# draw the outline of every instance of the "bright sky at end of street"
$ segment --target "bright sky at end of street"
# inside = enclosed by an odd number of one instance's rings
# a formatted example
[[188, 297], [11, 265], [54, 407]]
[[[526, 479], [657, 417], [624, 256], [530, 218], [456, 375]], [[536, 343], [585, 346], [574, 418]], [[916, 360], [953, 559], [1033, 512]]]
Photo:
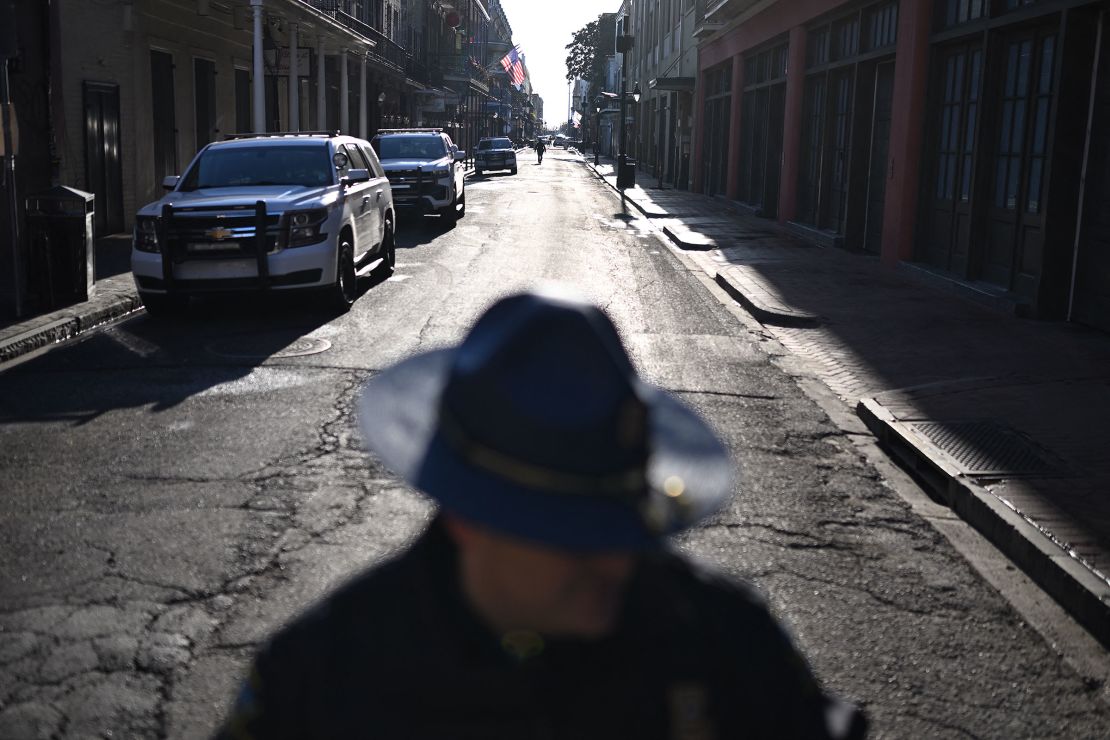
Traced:
[[621, 0], [562, 0], [553, 4], [536, 0], [500, 0], [513, 33], [513, 40], [524, 54], [534, 89], [544, 100], [544, 117], [550, 127], [556, 127], [566, 119], [568, 102], [568, 84], [566, 78], [566, 45], [570, 43], [575, 32], [603, 13], [619, 11]]

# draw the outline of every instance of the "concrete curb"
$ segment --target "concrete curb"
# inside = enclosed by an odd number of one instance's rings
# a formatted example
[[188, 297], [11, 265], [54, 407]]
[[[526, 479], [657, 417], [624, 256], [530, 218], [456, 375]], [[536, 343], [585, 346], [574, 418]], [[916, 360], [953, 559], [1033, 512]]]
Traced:
[[781, 326], [812, 327], [820, 324], [820, 317], [815, 314], [775, 304], [763, 297], [766, 292], [761, 285], [738, 274], [733, 270], [728, 271], [717, 271], [714, 277], [715, 282], [762, 323]]
[[1110, 581], [1077, 558], [1045, 531], [1008, 504], [954, 468], [926, 443], [915, 435], [875, 398], [864, 398], [857, 404], [857, 414], [888, 452], [918, 479], [924, 483], [962, 519], [988, 539], [1105, 646], [1110, 648]]
[[7, 362], [44, 347], [71, 339], [95, 327], [127, 315], [142, 308], [143, 304], [136, 292], [106, 294], [78, 307], [65, 310], [60, 317], [4, 339], [0, 341], [0, 363]]

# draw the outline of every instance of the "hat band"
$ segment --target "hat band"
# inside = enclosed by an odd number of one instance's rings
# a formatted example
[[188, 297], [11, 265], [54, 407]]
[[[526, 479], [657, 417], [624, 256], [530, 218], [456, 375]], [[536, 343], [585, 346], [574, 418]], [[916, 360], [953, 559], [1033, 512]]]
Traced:
[[631, 468], [622, 472], [603, 475], [582, 475], [555, 470], [520, 460], [473, 440], [442, 403], [439, 412], [439, 429], [442, 437], [461, 458], [471, 465], [515, 484], [559, 494], [590, 495], [608, 495], [626, 499], [634, 499], [644, 494], [647, 488], [647, 475], [644, 467]]

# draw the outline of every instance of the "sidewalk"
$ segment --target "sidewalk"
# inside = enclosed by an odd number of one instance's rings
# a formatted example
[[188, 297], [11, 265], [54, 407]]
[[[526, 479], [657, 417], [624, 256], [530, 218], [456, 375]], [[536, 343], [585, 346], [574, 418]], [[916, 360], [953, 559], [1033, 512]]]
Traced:
[[96, 265], [94, 288], [87, 301], [39, 315], [15, 319], [10, 317], [0, 318], [0, 364], [45, 346], [64, 341], [103, 323], [122, 317], [142, 307], [130, 271], [130, 234], [109, 236], [97, 240], [94, 250]]
[[[1110, 336], [1077, 325], [1030, 321], [998, 310], [989, 297], [944, 286], [916, 267], [884, 268], [875, 257], [808, 245], [772, 221], [748, 215], [725, 200], [676, 190], [657, 190], [655, 179], [638, 172], [637, 187], [625, 191], [625, 197], [822, 379], [861, 419], [887, 449], [940, 499], [998, 546], [1105, 645], [1110, 646], [1110, 433]], [[611, 159], [595, 168], [589, 156], [585, 164], [615, 189], [615, 164]]]

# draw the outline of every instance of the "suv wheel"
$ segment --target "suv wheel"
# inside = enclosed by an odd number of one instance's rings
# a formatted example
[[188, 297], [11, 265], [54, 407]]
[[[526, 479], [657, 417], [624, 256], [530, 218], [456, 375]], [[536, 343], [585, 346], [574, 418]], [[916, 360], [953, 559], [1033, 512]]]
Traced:
[[386, 218], [385, 227], [381, 251], [382, 263], [377, 267], [375, 271], [377, 275], [383, 278], [391, 276], [394, 272], [396, 259], [396, 253], [395, 230], [391, 219]]
[[441, 216], [445, 224], [448, 228], [453, 227], [458, 218], [458, 212], [457, 208], [458, 204], [458, 195], [456, 194], [448, 205], [441, 210]]
[[187, 296], [164, 294], [155, 294], [140, 291], [139, 295], [148, 313], [153, 316], [170, 316], [182, 313], [187, 306], [188, 300]]
[[336, 281], [331, 290], [331, 304], [337, 311], [347, 312], [357, 297], [357, 278], [354, 265], [353, 248], [348, 237], [344, 237], [340, 243], [337, 259], [337, 268]]

